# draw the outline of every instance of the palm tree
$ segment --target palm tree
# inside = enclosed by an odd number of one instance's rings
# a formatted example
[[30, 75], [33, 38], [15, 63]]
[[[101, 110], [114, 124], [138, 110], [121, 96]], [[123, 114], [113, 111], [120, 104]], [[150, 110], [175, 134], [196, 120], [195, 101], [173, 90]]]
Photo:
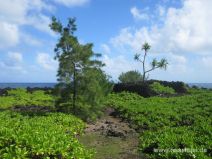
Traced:
[[134, 59], [137, 61], [141, 62], [143, 65], [143, 82], [145, 82], [146, 76], [146, 74], [158, 68], [160, 69], [164, 69], [166, 70], [168, 63], [166, 59], [164, 58], [159, 61], [155, 60], [157, 59], [155, 57], [151, 63], [151, 68], [148, 70], [147, 71], [145, 65], [147, 54], [151, 47], [146, 41], [142, 46], [142, 50], [144, 50], [144, 54], [143, 59], [142, 61], [140, 57], [142, 55], [140, 54], [135, 54]]

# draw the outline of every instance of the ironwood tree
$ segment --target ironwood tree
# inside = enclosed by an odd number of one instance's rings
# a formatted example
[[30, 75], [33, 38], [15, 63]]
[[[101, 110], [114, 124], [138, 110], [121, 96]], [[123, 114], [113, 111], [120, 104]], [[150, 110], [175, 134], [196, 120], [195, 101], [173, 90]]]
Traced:
[[59, 34], [59, 38], [54, 50], [56, 54], [55, 59], [59, 61], [59, 66], [57, 75], [59, 84], [58, 83], [59, 91], [59, 98], [57, 104], [58, 108], [62, 110], [67, 112], [71, 112], [76, 115], [80, 114], [85, 118], [90, 115], [94, 115], [99, 109], [96, 107], [100, 107], [103, 97], [108, 93], [110, 89], [110, 85], [108, 81], [108, 76], [100, 69], [105, 65], [97, 58], [102, 56], [101, 54], [93, 52], [93, 44], [91, 43], [83, 44], [79, 43], [78, 38], [74, 34], [77, 29], [76, 22], [75, 18], [68, 18], [68, 24], [65, 26], [58, 20], [54, 17], [52, 17], [52, 21], [50, 27], [53, 31]]

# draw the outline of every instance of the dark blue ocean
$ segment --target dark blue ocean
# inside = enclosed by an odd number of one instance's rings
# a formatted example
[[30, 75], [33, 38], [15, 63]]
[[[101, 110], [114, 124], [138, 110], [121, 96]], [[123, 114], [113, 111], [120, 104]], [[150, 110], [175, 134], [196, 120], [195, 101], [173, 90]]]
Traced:
[[35, 88], [41, 88], [48, 87], [52, 88], [57, 84], [55, 83], [0, 83], [0, 88], [8, 88], [6, 87], [15, 88], [26, 88], [28, 87], [33, 88], [37, 87]]
[[[57, 83], [0, 83], [0, 88], [8, 88], [6, 87], [15, 88], [25, 88], [29, 87], [33, 88], [37, 87], [40, 88], [49, 87], [53, 88], [56, 84]], [[194, 86], [194, 85], [201, 88], [201, 87], [208, 88], [212, 88], [212, 83], [188, 83], [189, 86]]]
[[212, 88], [212, 83], [189, 83], [187, 84], [191, 87], [192, 86], [196, 86], [200, 88]]

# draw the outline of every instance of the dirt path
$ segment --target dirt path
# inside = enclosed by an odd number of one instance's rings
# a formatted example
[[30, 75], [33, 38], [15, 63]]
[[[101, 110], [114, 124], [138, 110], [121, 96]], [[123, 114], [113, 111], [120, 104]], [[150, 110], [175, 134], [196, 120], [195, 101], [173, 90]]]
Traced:
[[79, 138], [80, 141], [89, 148], [93, 148], [95, 149], [97, 153], [95, 158], [98, 159], [138, 159], [142, 158], [140, 156], [139, 158], [137, 146], [138, 148], [138, 134], [133, 130], [135, 129], [130, 128], [128, 123], [122, 121], [122, 120], [111, 115], [112, 113], [112, 109], [108, 111], [107, 110], [105, 116], [97, 121], [96, 123], [92, 124], [87, 124], [87, 128], [85, 130], [85, 134]]

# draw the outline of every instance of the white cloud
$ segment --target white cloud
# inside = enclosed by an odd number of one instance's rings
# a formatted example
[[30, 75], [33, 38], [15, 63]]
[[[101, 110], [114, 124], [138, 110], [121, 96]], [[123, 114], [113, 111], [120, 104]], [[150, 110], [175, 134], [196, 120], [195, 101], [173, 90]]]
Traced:
[[185, 63], [187, 63], [187, 59], [183, 56], [181, 55], [169, 54], [169, 56], [171, 59], [173, 63], [187, 64]]
[[15, 52], [9, 52], [8, 55], [9, 58], [16, 63], [21, 63], [23, 61], [23, 57], [21, 53]]
[[21, 53], [15, 52], [8, 52], [7, 57], [5, 60], [1, 61], [0, 62], [0, 69], [4, 71], [3, 72], [17, 73], [18, 75], [18, 73], [25, 74], [27, 71], [24, 69], [23, 64], [23, 57]]
[[45, 53], [38, 53], [37, 57], [37, 61], [39, 65], [43, 68], [47, 70], [54, 71], [57, 69], [57, 63], [49, 54]]
[[34, 46], [38, 46], [42, 45], [42, 44], [41, 40], [36, 39], [36, 38], [29, 34], [24, 32], [25, 33], [21, 33], [20, 37], [23, 41], [22, 42], [26, 43], [26, 44]]
[[133, 16], [136, 20], [148, 20], [149, 18], [148, 14], [144, 13], [145, 12], [141, 13], [143, 12], [136, 7], [132, 7], [130, 11]]
[[33, 13], [36, 15], [38, 14], [36, 13], [41, 13], [43, 10], [52, 11], [54, 10], [54, 7], [52, 5], [44, 3], [46, 2], [42, 0], [8, 0], [6, 1], [1, 1], [0, 4], [0, 20], [5, 21], [9, 22], [7, 23], [20, 24], [28, 24], [28, 21], [31, 16], [31, 13]]
[[129, 28], [125, 28], [121, 29], [121, 30], [118, 36], [111, 38], [110, 43], [116, 48], [122, 52], [129, 52], [129, 51], [133, 53], [137, 52], [141, 50], [141, 45], [146, 41], [150, 43], [152, 45], [154, 45], [154, 41], [158, 38], [158, 35], [156, 31], [155, 30], [155, 34], [149, 34], [148, 28], [144, 27], [143, 27], [139, 29], [135, 29], [128, 27]]
[[160, 31], [161, 31], [161, 40], [166, 42], [170, 45], [169, 49], [174, 50], [186, 52], [202, 54], [207, 54], [211, 52], [212, 46], [212, 32], [211, 28], [212, 24], [212, 21], [208, 20], [211, 18], [212, 14], [211, 5], [212, 7], [212, 1], [210, 0], [187, 0], [183, 2], [183, 7], [179, 9], [171, 8], [168, 9], [167, 16], [164, 26]]
[[21, 24], [19, 23], [24, 23], [26, 14], [27, 12], [28, 5], [26, 0], [21, 0], [23, 1], [17, 0], [8, 0], [4, 1], [1, 1], [0, 4], [0, 17], [1, 21], [6, 21], [12, 23], [16, 23]]
[[53, 31], [50, 29], [49, 24], [51, 23], [51, 19], [47, 16], [42, 14], [38, 14], [36, 15], [32, 15], [29, 17], [27, 17], [28, 26], [29, 25], [35, 26], [33, 27], [39, 30], [47, 33], [53, 36], [55, 35]]
[[6, 22], [0, 22], [0, 48], [5, 48], [9, 47], [14, 46], [17, 44], [18, 44], [19, 40], [19, 30], [17, 26]]
[[111, 51], [110, 47], [106, 44], [102, 44], [101, 46], [101, 50], [102, 49], [104, 54], [110, 54], [111, 52]]
[[16, 72], [14, 73], [20, 74], [18, 73], [25, 74], [26, 73], [26, 69], [25, 71], [24, 68], [20, 65], [8, 65], [1, 61], [0, 62], [0, 68], [4, 70], [4, 72], [5, 72], [9, 73], [8, 72], [12, 73]]
[[157, 7], [157, 8], [159, 15], [162, 17], [165, 15], [166, 11], [165, 7], [164, 7], [160, 5]]
[[20, 27], [28, 25], [34, 28], [47, 33], [51, 35], [54, 35], [48, 26], [50, 22], [50, 18], [43, 13], [43, 11], [53, 12], [54, 8], [52, 5], [44, 3], [46, 2], [42, 0], [7, 0], [5, 1], [0, 1], [0, 48], [4, 48], [13, 46], [17, 45], [20, 39], [20, 35], [22, 35], [25, 33], [22, 33]]
[[51, 12], [55, 10], [55, 6], [54, 6], [49, 3], [45, 2], [45, 0], [29, 0], [31, 1], [27, 0], [29, 6], [29, 10], [34, 10], [39, 12], [43, 10], [46, 10]]
[[148, 42], [153, 46], [152, 49], [153, 52], [171, 52], [181, 54], [187, 53], [206, 54], [211, 54], [212, 46], [212, 31], [211, 27], [212, 25], [212, 21], [208, 20], [212, 17], [212, 10], [211, 8], [212, 4], [212, 0], [184, 0], [183, 3], [182, 8], [177, 9], [175, 8], [168, 8], [166, 12], [164, 17], [162, 26], [158, 26], [158, 24], [151, 25], [150, 27], [132, 28], [131, 27], [125, 28], [120, 31], [119, 35], [111, 39], [114, 46], [124, 47], [131, 47], [134, 51], [139, 49], [144, 41]]
[[55, 2], [69, 7], [81, 6], [86, 4], [91, 0], [54, 0]]
[[209, 69], [210, 69], [211, 73], [212, 71], [211, 72], [212, 66], [212, 56], [208, 56], [206, 57], [202, 57], [201, 61], [206, 68]]
[[122, 72], [126, 72], [131, 70], [135, 70], [139, 68], [140, 66], [140, 64], [132, 61], [133, 60], [126, 59], [126, 57], [119, 55], [121, 56], [113, 57], [109, 57], [108, 55], [104, 55], [102, 61], [107, 65], [102, 69], [105, 71], [110, 75], [114, 78], [112, 79], [118, 79], [118, 77]]
[[166, 58], [168, 59], [168, 70], [167, 68], [168, 73], [173, 74], [180, 74], [182, 75], [186, 73], [187, 72], [188, 72], [187, 64], [187, 60], [186, 57], [185, 57], [182, 55], [178, 55], [170, 53], [171, 54], [166, 54]]

